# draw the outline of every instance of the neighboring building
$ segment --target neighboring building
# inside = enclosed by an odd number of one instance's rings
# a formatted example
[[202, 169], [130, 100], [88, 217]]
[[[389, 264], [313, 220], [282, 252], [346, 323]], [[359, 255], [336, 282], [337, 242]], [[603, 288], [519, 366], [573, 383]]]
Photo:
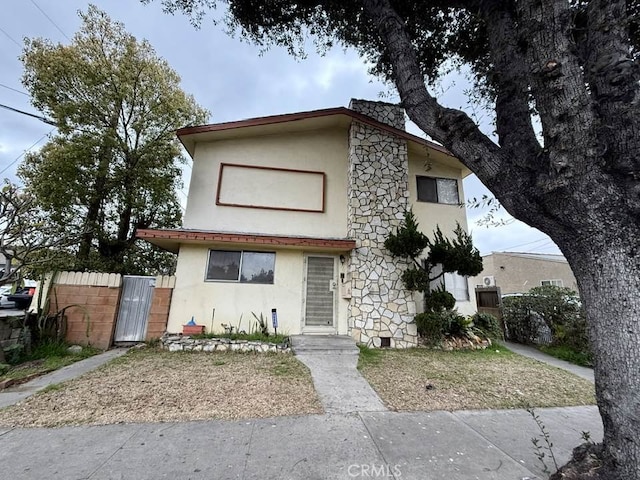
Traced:
[[564, 256], [560, 255], [532, 253], [504, 252], [494, 252], [489, 255], [483, 256], [483, 272], [471, 280], [475, 286], [487, 287], [494, 286], [500, 287], [501, 294], [525, 293], [534, 287], [545, 285], [553, 285], [567, 287], [577, 291], [577, 283], [569, 265]]
[[[276, 308], [280, 331], [290, 334], [350, 334], [358, 342], [378, 346], [410, 347], [418, 343], [414, 318], [421, 297], [405, 290], [400, 277], [407, 263], [391, 257], [382, 244], [411, 206], [424, 233], [431, 234], [438, 224], [445, 233], [452, 232], [458, 222], [466, 229], [462, 178], [471, 173], [455, 158], [439, 146], [404, 131], [404, 112], [399, 106], [353, 99], [349, 108], [342, 107], [180, 129], [177, 134], [194, 161], [183, 230], [138, 230], [138, 237], [178, 254], [176, 279], [167, 331], [178, 332], [192, 317], [209, 330], [219, 331], [224, 323], [248, 331], [255, 320], [251, 312], [271, 318], [271, 311]], [[469, 291], [473, 284], [465, 278], [448, 275], [446, 279], [457, 299], [460, 312], [475, 313], [475, 297]]]

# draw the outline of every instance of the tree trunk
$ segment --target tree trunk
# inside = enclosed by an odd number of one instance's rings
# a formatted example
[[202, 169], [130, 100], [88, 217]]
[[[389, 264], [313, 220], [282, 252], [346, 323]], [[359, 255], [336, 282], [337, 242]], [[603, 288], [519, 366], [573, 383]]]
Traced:
[[567, 238], [563, 250], [575, 274], [586, 310], [592, 349], [594, 357], [597, 400], [604, 427], [605, 466], [599, 474], [604, 479], [636, 480], [640, 478], [640, 367], [640, 250], [638, 245], [639, 231], [637, 236], [611, 235], [607, 244], [596, 242], [591, 238]]

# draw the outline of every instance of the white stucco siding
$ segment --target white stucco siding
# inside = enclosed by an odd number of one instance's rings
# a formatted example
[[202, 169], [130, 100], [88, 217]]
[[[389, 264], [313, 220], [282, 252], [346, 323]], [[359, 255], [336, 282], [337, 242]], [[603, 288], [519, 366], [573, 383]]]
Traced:
[[[410, 152], [409, 161], [409, 180], [410, 204], [419, 224], [420, 230], [430, 238], [433, 238], [433, 233], [438, 225], [445, 236], [451, 236], [456, 226], [456, 222], [460, 224], [464, 230], [468, 231], [466, 212], [465, 208], [455, 205], [418, 201], [416, 176], [425, 176], [438, 178], [457, 179], [460, 203], [464, 203], [465, 199], [461, 174], [459, 169], [449, 167], [441, 163], [431, 160], [428, 156], [416, 155], [415, 152]], [[470, 301], [456, 301], [456, 306], [459, 312], [464, 315], [471, 315], [476, 313], [477, 307], [473, 282], [471, 278], [467, 280]], [[419, 294], [417, 300], [417, 308], [421, 311], [422, 300]]]
[[[273, 285], [227, 282], [205, 281], [209, 247], [200, 245], [196, 246], [181, 245], [176, 272], [176, 283], [173, 294], [167, 329], [169, 333], [178, 333], [182, 331], [182, 326], [193, 316], [197, 324], [205, 325], [207, 332], [223, 332], [222, 324], [229, 324], [237, 327], [242, 314], [240, 329], [249, 332], [255, 321], [252, 312], [259, 316], [262, 312], [267, 318], [271, 332], [271, 308], [277, 308], [279, 325], [278, 332], [289, 334], [300, 334], [302, 329], [304, 276], [304, 263], [305, 253], [300, 250], [246, 248], [252, 251], [276, 251]], [[346, 334], [348, 301], [341, 298], [336, 292], [336, 333]], [[242, 250], [242, 247], [227, 247], [214, 247], [228, 250]], [[213, 308], [216, 312], [212, 324]]]
[[[281, 135], [271, 135], [196, 144], [187, 208], [184, 219], [184, 227], [190, 229], [282, 235], [345, 238], [347, 231], [347, 196], [348, 140], [345, 130], [327, 129]], [[325, 173], [324, 212], [310, 212], [216, 205], [216, 196], [221, 163]], [[286, 188], [286, 196], [278, 206], [306, 209], [315, 209], [319, 202], [316, 176], [283, 171], [272, 176], [247, 169], [247, 178], [277, 178], [276, 184], [259, 186], [266, 191], [271, 188], [277, 196], [279, 190]], [[227, 193], [234, 190], [233, 182], [240, 182], [243, 175], [228, 176], [224, 188], [229, 198], [234, 198]], [[265, 195], [255, 195], [263, 205], [269, 203]], [[290, 182], [282, 183], [283, 179], [290, 178]]]

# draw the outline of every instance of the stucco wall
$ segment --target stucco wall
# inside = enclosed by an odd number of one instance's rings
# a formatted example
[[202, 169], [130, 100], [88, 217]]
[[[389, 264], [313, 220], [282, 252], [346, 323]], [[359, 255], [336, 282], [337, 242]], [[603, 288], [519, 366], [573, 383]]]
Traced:
[[[426, 176], [440, 178], [458, 179], [458, 189], [460, 201], [464, 202], [465, 198], [460, 170], [448, 167], [439, 162], [443, 159], [442, 154], [433, 154], [441, 157], [440, 161], [426, 154], [419, 154], [414, 151], [409, 151], [409, 201], [421, 229], [429, 238], [433, 238], [433, 233], [438, 225], [446, 236], [451, 235], [456, 226], [456, 222], [460, 224], [464, 230], [468, 231], [466, 211], [457, 205], [452, 205], [419, 201], [417, 199], [417, 189], [416, 176]], [[476, 313], [477, 309], [474, 291], [475, 283], [473, 278], [468, 278], [469, 301], [459, 301], [455, 304], [459, 312], [465, 315], [471, 315]], [[422, 311], [422, 295], [416, 295], [416, 302], [418, 311]]]
[[494, 276], [497, 287], [499, 286], [502, 294], [524, 293], [535, 287], [540, 286], [542, 280], [562, 280], [564, 286], [577, 291], [577, 282], [567, 262], [560, 257], [555, 261], [548, 260], [544, 257], [536, 258], [520, 256], [516, 254], [504, 253], [496, 253], [483, 257], [484, 265], [484, 271], [478, 276], [473, 278], [473, 285], [482, 285], [483, 276]]
[[[178, 333], [182, 331], [182, 325], [188, 322], [193, 316], [197, 324], [205, 325], [207, 331], [223, 332], [222, 323], [237, 327], [242, 314], [241, 330], [249, 332], [251, 325], [256, 322], [251, 312], [262, 313], [267, 317], [271, 332], [271, 308], [277, 308], [280, 333], [301, 334], [302, 324], [304, 259], [305, 251], [282, 249], [276, 251], [274, 275], [274, 285], [204, 281], [209, 247], [182, 245], [176, 272], [176, 283], [171, 304], [167, 332]], [[341, 298], [337, 291], [337, 304], [336, 333], [347, 334], [346, 317], [348, 301]], [[215, 308], [215, 315], [212, 328], [213, 308]], [[220, 248], [231, 249], [228, 245]]]
[[[347, 131], [335, 129], [327, 129], [281, 135], [269, 135], [239, 140], [226, 140], [196, 144], [187, 208], [184, 219], [184, 228], [235, 232], [339, 238], [345, 238], [347, 231], [347, 207], [346, 203], [348, 147]], [[215, 205], [220, 163], [251, 165], [324, 172], [326, 176], [324, 213], [287, 211]], [[306, 197], [309, 193], [302, 188], [295, 192], [300, 198], [301, 206], [309, 203]], [[295, 189], [295, 181], [290, 188]]]

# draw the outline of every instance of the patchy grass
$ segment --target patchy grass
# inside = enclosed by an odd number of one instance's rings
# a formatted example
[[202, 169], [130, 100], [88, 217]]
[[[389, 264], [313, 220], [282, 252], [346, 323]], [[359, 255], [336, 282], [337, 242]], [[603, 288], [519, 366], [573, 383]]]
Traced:
[[61, 342], [46, 342], [35, 347], [29, 355], [24, 357], [23, 362], [10, 367], [4, 374], [0, 376], [0, 381], [9, 380], [15, 380], [19, 381], [25, 379], [50, 372], [84, 359], [101, 352], [101, 351], [92, 347], [83, 347], [82, 351], [77, 353], [71, 353], [67, 351], [69, 345]]
[[379, 364], [381, 360], [382, 349], [378, 349], [370, 348], [361, 344], [357, 344], [360, 351], [358, 365], [357, 369], [361, 370], [367, 367], [371, 367]]
[[559, 359], [567, 361], [576, 365], [587, 367], [593, 367], [593, 363], [589, 354], [575, 350], [567, 346], [557, 345], [559, 346], [539, 346], [538, 348], [543, 352]]
[[544, 407], [593, 404], [595, 400], [594, 385], [565, 371], [513, 353], [504, 347], [495, 345], [486, 350], [464, 351], [446, 351], [425, 349], [393, 350], [378, 350], [374, 353], [361, 350], [359, 369], [390, 409], [402, 411], [418, 411], [501, 408]]
[[148, 348], [141, 350], [134, 350], [98, 369], [72, 381], [63, 383], [58, 389], [38, 394], [17, 405], [0, 410], [0, 424], [15, 426], [52, 426], [87, 424], [91, 425], [140, 422], [184, 421], [212, 419], [238, 419], [321, 413], [322, 409], [307, 368], [289, 354], [277, 354], [178, 352], [173, 353]]

